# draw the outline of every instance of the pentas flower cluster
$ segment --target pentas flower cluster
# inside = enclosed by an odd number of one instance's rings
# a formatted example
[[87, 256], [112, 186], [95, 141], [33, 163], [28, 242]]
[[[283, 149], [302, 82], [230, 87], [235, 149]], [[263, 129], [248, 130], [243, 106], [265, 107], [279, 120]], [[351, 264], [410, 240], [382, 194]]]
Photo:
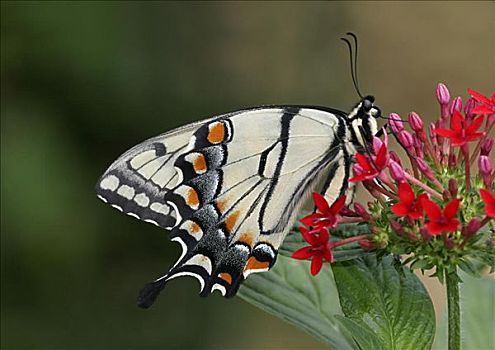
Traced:
[[[382, 140], [375, 136], [368, 152], [356, 154], [351, 182], [361, 182], [374, 199], [366, 205], [354, 203], [352, 207], [345, 207], [345, 196], [338, 199], [330, 206], [320, 194], [314, 192], [313, 197], [317, 209], [315, 213], [302, 218], [300, 231], [304, 239], [309, 245], [294, 252], [293, 259], [312, 259], [311, 272], [314, 276], [321, 270], [323, 262], [334, 262], [333, 249], [345, 245], [358, 243], [364, 251], [374, 251], [378, 254], [408, 255], [404, 262], [410, 264], [411, 268], [435, 269], [434, 275], [442, 280], [444, 275], [453, 271], [458, 267], [468, 272], [478, 271], [479, 266], [489, 265], [493, 270], [495, 263], [495, 203], [493, 158], [491, 154], [494, 143], [495, 115], [495, 92], [490, 98], [468, 88], [469, 98], [464, 104], [460, 96], [452, 99], [446, 85], [439, 84], [436, 92], [437, 100], [440, 106], [440, 117], [428, 126], [416, 112], [409, 113], [407, 123], [396, 113], [389, 114], [389, 130], [400, 147], [397, 152], [389, 150], [389, 138], [386, 131]], [[370, 234], [339, 239], [331, 238], [329, 233], [341, 223], [356, 223], [370, 226]]]

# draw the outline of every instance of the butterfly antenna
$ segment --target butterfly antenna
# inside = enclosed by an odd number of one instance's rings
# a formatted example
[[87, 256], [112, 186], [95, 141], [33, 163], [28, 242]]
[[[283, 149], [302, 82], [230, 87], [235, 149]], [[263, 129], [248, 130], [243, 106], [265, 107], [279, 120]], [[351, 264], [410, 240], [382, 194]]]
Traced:
[[[364, 98], [361, 92], [360, 91], [358, 82], [357, 77], [357, 38], [355, 34], [349, 32], [345, 34], [347, 34], [353, 37], [354, 41], [354, 47], [356, 48], [353, 49], [351, 42], [346, 38], [341, 38], [341, 40], [345, 42], [347, 44], [349, 52], [350, 63], [351, 75], [355, 89], [360, 98]], [[354, 50], [354, 55], [353, 56], [353, 52]]]

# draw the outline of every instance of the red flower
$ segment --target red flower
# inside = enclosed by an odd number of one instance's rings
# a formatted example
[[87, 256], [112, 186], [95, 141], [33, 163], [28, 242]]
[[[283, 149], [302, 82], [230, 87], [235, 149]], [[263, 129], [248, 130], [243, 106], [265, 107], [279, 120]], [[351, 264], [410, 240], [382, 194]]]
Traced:
[[372, 179], [380, 175], [381, 171], [385, 168], [388, 162], [388, 152], [386, 143], [382, 143], [373, 162], [369, 162], [371, 161], [365, 155], [358, 153], [355, 156], [357, 163], [362, 170], [359, 174], [357, 174], [348, 181], [351, 182], [357, 182], [365, 180]]
[[306, 216], [300, 220], [304, 225], [314, 227], [316, 232], [319, 229], [324, 228], [324, 229], [336, 227], [337, 223], [337, 216], [344, 206], [346, 200], [346, 196], [342, 196], [333, 203], [331, 207], [328, 204], [325, 198], [320, 194], [316, 192], [313, 192], [313, 196], [314, 202], [319, 212], [312, 214]]
[[303, 237], [310, 245], [299, 249], [292, 254], [292, 258], [300, 260], [305, 260], [311, 258], [311, 274], [314, 276], [320, 272], [323, 264], [323, 259], [329, 262], [333, 262], [333, 256], [331, 250], [333, 246], [329, 241], [329, 234], [327, 230], [321, 227], [316, 233], [300, 226], [300, 231]]
[[455, 111], [451, 118], [450, 129], [446, 129], [440, 128], [434, 130], [434, 133], [444, 137], [450, 138], [451, 142], [451, 146], [461, 146], [468, 142], [476, 140], [480, 138], [484, 135], [484, 132], [476, 132], [482, 124], [485, 116], [480, 116], [475, 118], [471, 121], [466, 120], [459, 111]]
[[493, 193], [487, 190], [481, 188], [480, 192], [482, 199], [485, 204], [485, 212], [488, 217], [495, 218], [495, 193]]
[[429, 199], [425, 197], [422, 201], [422, 205], [430, 221], [426, 223], [426, 227], [429, 233], [434, 236], [438, 235], [444, 232], [455, 232], [458, 228], [460, 221], [454, 218], [457, 214], [460, 204], [460, 199], [454, 199], [448, 203], [443, 212], [438, 205]]
[[492, 93], [492, 97], [491, 100], [487, 97], [476, 91], [469, 89], [468, 88], [468, 93], [470, 94], [472, 98], [476, 100], [480, 105], [475, 107], [473, 110], [474, 115], [475, 114], [495, 114], [495, 92]]
[[406, 216], [413, 220], [423, 217], [423, 213], [422, 202], [423, 198], [428, 198], [427, 194], [424, 193], [415, 198], [413, 191], [410, 185], [406, 182], [402, 182], [399, 186], [398, 193], [400, 199], [399, 203], [395, 204], [391, 207], [391, 211], [396, 215], [401, 217]]

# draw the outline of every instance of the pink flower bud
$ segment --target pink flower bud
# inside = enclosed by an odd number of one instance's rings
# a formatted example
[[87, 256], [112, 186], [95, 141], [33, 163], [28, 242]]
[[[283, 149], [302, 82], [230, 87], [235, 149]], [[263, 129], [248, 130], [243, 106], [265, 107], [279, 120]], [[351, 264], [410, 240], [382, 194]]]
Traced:
[[448, 163], [449, 168], [455, 168], [457, 165], [456, 160], [457, 162], [456, 156], [453, 152], [449, 154]]
[[405, 178], [404, 171], [400, 165], [396, 162], [392, 160], [391, 160], [389, 164], [389, 169], [391, 177], [398, 182], [400, 182], [404, 181]]
[[449, 91], [447, 87], [442, 83], [439, 83], [437, 86], [436, 93], [437, 99], [440, 105], [446, 105], [449, 103], [450, 97]]
[[466, 240], [470, 239], [480, 228], [481, 226], [481, 222], [478, 218], [474, 218], [469, 221], [469, 222], [462, 230], [461, 232], [465, 239]]
[[456, 198], [458, 193], [458, 184], [456, 180], [451, 178], [448, 183], [448, 187], [450, 194], [452, 198]]
[[362, 174], [364, 171], [364, 169], [357, 163], [356, 162], [353, 166], [353, 174], [356, 176]]
[[464, 108], [464, 112], [466, 116], [467, 119], [470, 120], [472, 119], [473, 115], [472, 111], [476, 105], [476, 100], [475, 100], [472, 98], [471, 98], [467, 100], [465, 105]]
[[491, 159], [487, 156], [480, 156], [479, 159], [479, 169], [480, 173], [482, 176], [491, 175], [493, 168]]
[[401, 161], [398, 155], [394, 151], [390, 151], [389, 153], [390, 159], [391, 160], [397, 163], [399, 164], [397, 165], [401, 165]]
[[461, 112], [462, 108], [462, 98], [458, 96], [452, 102], [450, 106], [450, 114], [453, 115], [455, 111]]
[[425, 241], [429, 241], [433, 236], [430, 233], [426, 228], [427, 227], [424, 227], [420, 229], [420, 233], [423, 238]]
[[391, 220], [390, 223], [390, 225], [393, 231], [397, 233], [399, 236], [403, 236], [405, 232], [404, 231], [403, 227], [400, 224], [400, 223], [394, 220]]
[[372, 146], [373, 144], [373, 150], [374, 154], [377, 154], [383, 143], [381, 139], [377, 137], [373, 137]]
[[355, 202], [354, 205], [354, 211], [365, 220], [368, 221], [371, 217], [369, 213], [367, 212], [365, 207], [361, 204], [357, 202]]
[[413, 148], [413, 138], [411, 134], [407, 130], [403, 130], [398, 134], [398, 138], [403, 147], [409, 150], [412, 146]]
[[392, 130], [395, 134], [399, 134], [404, 128], [403, 123], [400, 116], [399, 115], [395, 113], [391, 113], [389, 116], [389, 124]]
[[429, 166], [423, 159], [419, 158], [415, 158], [416, 164], [417, 164], [419, 169], [428, 179], [433, 180], [435, 179], [435, 177], [430, 167]]
[[420, 116], [415, 112], [410, 112], [408, 116], [408, 120], [412, 129], [416, 132], [420, 132], [423, 130], [424, 124]]
[[423, 147], [423, 143], [422, 142], [416, 134], [411, 136], [414, 138], [413, 139], [413, 146], [416, 148], [421, 148]]
[[438, 141], [436, 133], [435, 134], [436, 127], [435, 123], [431, 123], [429, 128], [430, 132], [430, 138], [434, 146], [438, 146]]
[[484, 156], [489, 156], [489, 155], [494, 144], [494, 139], [490, 138], [486, 138], [481, 144], [480, 150], [480, 154]]
[[359, 245], [365, 250], [372, 250], [374, 247], [374, 243], [368, 239], [363, 239], [359, 241]]

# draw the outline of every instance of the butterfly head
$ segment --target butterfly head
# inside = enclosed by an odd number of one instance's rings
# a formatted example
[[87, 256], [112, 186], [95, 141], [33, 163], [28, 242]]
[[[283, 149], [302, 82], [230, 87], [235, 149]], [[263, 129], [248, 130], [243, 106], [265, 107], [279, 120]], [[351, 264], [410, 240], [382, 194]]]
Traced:
[[367, 144], [371, 143], [373, 138], [378, 132], [378, 126], [377, 119], [381, 117], [381, 110], [373, 104], [375, 100], [373, 96], [365, 96], [348, 115], [348, 119], [351, 127], [354, 132], [358, 145], [366, 149]]

